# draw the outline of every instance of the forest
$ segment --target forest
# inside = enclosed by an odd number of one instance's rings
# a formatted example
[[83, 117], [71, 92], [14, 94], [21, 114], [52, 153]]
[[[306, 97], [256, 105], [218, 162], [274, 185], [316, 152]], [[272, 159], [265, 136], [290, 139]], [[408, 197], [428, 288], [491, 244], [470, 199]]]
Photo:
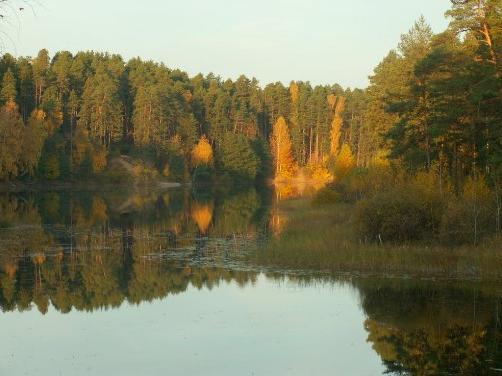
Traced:
[[[2, 103], [0, 178], [5, 181], [39, 179], [45, 180], [70, 179], [95, 176], [105, 171], [109, 162], [118, 156], [130, 156], [158, 174], [176, 181], [187, 181], [197, 176], [201, 178], [223, 175], [245, 181], [253, 181], [258, 177], [268, 177], [276, 171], [279, 175], [292, 176], [294, 165], [303, 166], [326, 159], [330, 152], [329, 136], [333, 122], [341, 128], [341, 108], [345, 92], [339, 85], [312, 87], [309, 83], [295, 82], [288, 88], [277, 82], [261, 89], [257, 80], [241, 76], [235, 82], [212, 75], [189, 77], [185, 72], [170, 69], [161, 64], [135, 58], [126, 63], [120, 56], [91, 52], [71, 53], [58, 51], [51, 60], [47, 50], [41, 50], [35, 58], [14, 58], [8, 54], [3, 55], [0, 64], [0, 73], [3, 77], [0, 95]], [[272, 156], [277, 160], [272, 171]]]
[[42, 49], [35, 58], [25, 57], [15, 58], [6, 52], [0, 61], [2, 118], [0, 152], [0, 179], [65, 179], [103, 172], [114, 155], [129, 155], [146, 161], [160, 173], [176, 180], [186, 179], [202, 167], [253, 180], [259, 175], [290, 176], [302, 169], [318, 177], [328, 173], [336, 176], [336, 159], [341, 156], [340, 169], [345, 170], [349, 166], [366, 167], [390, 160], [409, 172], [437, 167], [457, 183], [472, 174], [496, 173], [501, 160], [501, 102], [500, 65], [502, 22], [500, 1], [454, 1], [448, 16], [452, 22], [447, 30], [435, 35], [424, 19], [420, 19], [375, 69], [367, 89], [344, 89], [338, 85], [312, 87], [310, 82], [272, 83], [262, 88], [256, 79], [243, 76], [234, 81], [210, 74], [191, 77], [183, 71], [170, 69], [162, 64], [135, 58], [125, 62], [120, 55], [92, 52], [58, 52], [51, 58], [47, 50]]

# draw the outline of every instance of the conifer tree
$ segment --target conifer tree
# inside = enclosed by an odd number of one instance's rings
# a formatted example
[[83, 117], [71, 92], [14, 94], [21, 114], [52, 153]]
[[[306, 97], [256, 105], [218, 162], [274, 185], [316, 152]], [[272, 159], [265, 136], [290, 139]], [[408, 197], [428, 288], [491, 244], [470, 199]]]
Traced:
[[221, 172], [225, 173], [234, 178], [249, 181], [254, 181], [257, 175], [260, 162], [249, 140], [244, 135], [228, 132], [222, 140], [218, 154], [219, 166]]
[[499, 0], [451, 0], [452, 4], [452, 8], [446, 14], [452, 19], [449, 28], [456, 33], [471, 32], [478, 38], [482, 45], [480, 52], [482, 58], [495, 66], [499, 79], [501, 70], [501, 50], [502, 46], [497, 44], [502, 42], [501, 38], [502, 30], [502, 2]]
[[16, 103], [17, 91], [17, 85], [16, 80], [12, 71], [11, 68], [8, 68], [2, 79], [2, 87], [0, 91], [0, 98], [4, 104], [10, 102], [14, 104]]
[[43, 91], [45, 87], [50, 64], [48, 51], [45, 49], [41, 49], [36, 58], [32, 62], [33, 73], [35, 84], [35, 103], [37, 107], [41, 104]]
[[122, 125], [123, 115], [123, 107], [119, 95], [119, 87], [118, 83], [104, 67], [100, 65], [95, 75], [87, 79], [82, 97], [81, 109], [79, 113], [79, 122], [89, 130], [90, 137], [97, 142], [108, 147], [113, 142], [119, 141], [123, 135], [123, 129]]

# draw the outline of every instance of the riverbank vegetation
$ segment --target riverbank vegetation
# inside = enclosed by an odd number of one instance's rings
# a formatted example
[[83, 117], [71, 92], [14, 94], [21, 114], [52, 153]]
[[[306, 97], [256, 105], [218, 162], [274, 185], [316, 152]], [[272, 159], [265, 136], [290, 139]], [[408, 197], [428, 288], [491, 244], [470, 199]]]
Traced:
[[357, 275], [370, 275], [450, 279], [469, 279], [500, 280], [502, 276], [502, 243], [499, 238], [487, 238], [475, 246], [471, 244], [464, 244], [451, 247], [435, 242], [424, 241], [418, 242], [374, 242], [366, 241], [361, 236], [354, 222], [354, 205], [341, 203], [319, 207], [312, 206], [308, 200], [298, 199], [283, 202], [274, 212], [271, 220], [276, 234], [266, 245], [252, 256], [252, 262], [272, 270], [279, 268], [291, 271], [311, 271]]

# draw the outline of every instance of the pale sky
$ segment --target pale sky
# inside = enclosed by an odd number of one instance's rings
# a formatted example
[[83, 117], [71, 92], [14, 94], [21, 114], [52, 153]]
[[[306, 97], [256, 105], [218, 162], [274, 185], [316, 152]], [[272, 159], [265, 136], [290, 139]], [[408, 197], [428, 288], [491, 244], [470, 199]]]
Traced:
[[169, 68], [179, 68], [191, 74], [212, 72], [225, 78], [235, 78], [242, 74], [258, 78], [263, 86], [270, 82], [281, 81], [286, 84], [293, 80], [309, 81], [314, 84], [327, 84], [338, 83], [346, 87], [364, 87], [374, 67], [398, 42], [400, 36], [423, 14], [436, 32], [444, 29], [447, 24], [444, 14], [450, 4], [449, 0], [251, 0], [24, 0], [24, 2], [35, 1], [34, 12], [28, 7], [20, 13], [19, 20], [11, 16], [11, 26], [4, 27], [12, 39], [4, 41], [5, 49], [17, 56], [35, 55], [40, 48], [47, 48], [52, 55], [59, 50], [79, 51], [84, 50], [118, 53], [126, 59], [137, 56], [165, 63]]

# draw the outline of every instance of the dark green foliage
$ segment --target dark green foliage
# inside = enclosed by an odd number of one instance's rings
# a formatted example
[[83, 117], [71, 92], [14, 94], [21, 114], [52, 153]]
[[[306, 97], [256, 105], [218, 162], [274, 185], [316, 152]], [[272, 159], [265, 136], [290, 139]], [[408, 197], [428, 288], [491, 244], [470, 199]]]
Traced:
[[259, 161], [259, 163], [256, 178], [258, 182], [264, 182], [271, 178], [273, 174], [272, 161], [272, 157], [268, 146], [267, 141], [261, 138], [257, 138], [251, 141], [251, 143], [253, 150]]
[[212, 182], [212, 168], [206, 165], [203, 165], [195, 167], [192, 173], [192, 182], [194, 186], [202, 185], [206, 186]]
[[227, 133], [223, 138], [223, 139], [218, 150], [217, 157], [218, 167], [222, 173], [226, 174], [232, 178], [241, 181], [255, 182], [256, 177], [260, 166], [260, 162], [249, 140], [244, 135], [240, 134]]
[[378, 193], [370, 199], [360, 203], [356, 215], [356, 220], [361, 229], [362, 234], [369, 237], [372, 241], [398, 241], [419, 240], [428, 235], [434, 234], [433, 229], [438, 227], [441, 218], [433, 217], [425, 204], [421, 199], [421, 196], [415, 192], [405, 191], [399, 189], [395, 189]]
[[65, 152], [65, 146], [64, 139], [59, 135], [50, 138], [46, 141], [42, 150], [42, 154], [38, 168], [38, 175], [43, 179], [53, 180], [67, 177], [69, 168], [67, 156]]

